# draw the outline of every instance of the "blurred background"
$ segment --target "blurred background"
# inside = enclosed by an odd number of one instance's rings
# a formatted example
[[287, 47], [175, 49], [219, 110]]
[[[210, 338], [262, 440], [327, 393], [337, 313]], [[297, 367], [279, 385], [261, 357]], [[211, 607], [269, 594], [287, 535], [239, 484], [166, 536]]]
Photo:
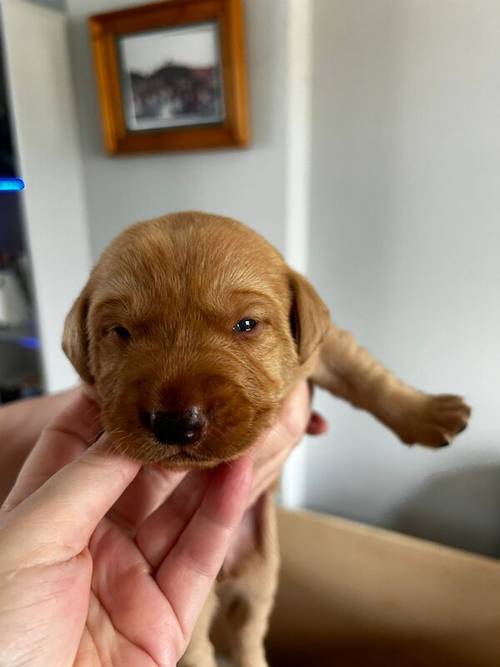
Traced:
[[312, 279], [338, 324], [353, 331], [362, 344], [405, 380], [429, 392], [454, 392], [464, 395], [474, 410], [469, 430], [451, 447], [439, 452], [403, 448], [389, 432], [371, 418], [318, 391], [314, 402], [331, 423], [329, 435], [307, 442], [293, 457], [285, 475], [282, 497], [284, 504], [316, 509], [493, 556], [500, 556], [500, 222], [500, 8], [497, 0], [249, 0], [245, 4], [253, 143], [248, 149], [110, 157], [103, 151], [99, 109], [87, 23], [90, 14], [139, 3], [122, 0], [2, 0], [0, 38], [2, 58], [0, 81], [1, 175], [20, 175], [28, 184], [21, 194], [0, 195], [0, 400], [70, 387], [77, 380], [59, 348], [64, 316], [104, 246], [129, 223], [177, 210], [199, 209], [239, 218], [261, 233]]

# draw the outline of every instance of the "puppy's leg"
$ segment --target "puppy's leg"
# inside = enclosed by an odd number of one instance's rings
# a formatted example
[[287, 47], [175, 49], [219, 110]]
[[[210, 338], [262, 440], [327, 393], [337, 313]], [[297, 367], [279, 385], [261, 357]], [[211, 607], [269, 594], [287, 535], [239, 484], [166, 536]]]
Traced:
[[237, 667], [268, 667], [265, 655], [264, 642], [277, 588], [279, 564], [279, 550], [276, 519], [276, 511], [271, 491], [267, 491], [246, 514], [239, 537], [223, 571], [229, 578], [225, 582], [222, 591], [223, 611], [229, 633], [233, 663]]
[[214, 585], [197, 622], [189, 645], [184, 655], [179, 663], [179, 667], [217, 667], [214, 648], [209, 637], [212, 622], [218, 606], [218, 600]]
[[451, 395], [428, 395], [405, 384], [389, 372], [364, 349], [359, 346], [351, 334], [338, 328], [332, 324], [319, 352], [319, 361], [311, 377], [312, 381], [336, 395], [347, 400], [355, 406], [371, 413], [395, 433], [404, 442], [409, 444], [418, 443], [433, 447], [438, 447], [447, 444], [466, 427], [471, 410], [460, 397]]

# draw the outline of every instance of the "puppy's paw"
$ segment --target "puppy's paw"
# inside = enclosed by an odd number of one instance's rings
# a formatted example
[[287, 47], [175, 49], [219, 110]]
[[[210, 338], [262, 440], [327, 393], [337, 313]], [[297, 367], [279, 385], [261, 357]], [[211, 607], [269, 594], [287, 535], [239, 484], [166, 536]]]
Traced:
[[471, 412], [470, 408], [461, 397], [452, 395], [428, 395], [424, 394], [407, 410], [399, 421], [396, 431], [401, 440], [407, 444], [419, 444], [434, 448], [443, 447], [450, 444], [453, 439], [466, 428]]

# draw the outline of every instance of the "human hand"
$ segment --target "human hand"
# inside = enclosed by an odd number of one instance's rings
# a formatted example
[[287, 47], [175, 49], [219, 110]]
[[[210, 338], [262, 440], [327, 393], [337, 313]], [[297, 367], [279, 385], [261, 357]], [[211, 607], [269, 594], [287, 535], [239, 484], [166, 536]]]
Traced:
[[87, 443], [95, 437], [98, 418], [95, 405], [81, 395], [43, 432], [0, 513], [0, 664], [19, 665], [124, 665], [173, 667], [184, 651], [198, 615], [223, 560], [233, 532], [242, 514], [251, 480], [250, 463], [247, 457], [211, 472], [197, 470], [187, 475], [141, 468], [139, 463], [105, 450], [110, 440], [105, 435], [89, 448]]
[[10, 491], [18, 475], [23, 464], [36, 443], [44, 427], [74, 399], [80, 390], [75, 388], [55, 394], [20, 400], [0, 406], [0, 441], [1, 445], [0, 488], [0, 505], [6, 497]]
[[250, 506], [258, 499], [260, 495], [276, 481], [281, 473], [284, 464], [293, 449], [302, 439], [305, 434], [314, 435], [319, 435], [327, 431], [328, 425], [325, 419], [319, 414], [311, 410], [311, 389], [305, 380], [294, 387], [284, 402], [277, 419], [272, 426], [261, 435], [250, 451], [250, 455], [254, 463], [254, 476], [248, 504]]

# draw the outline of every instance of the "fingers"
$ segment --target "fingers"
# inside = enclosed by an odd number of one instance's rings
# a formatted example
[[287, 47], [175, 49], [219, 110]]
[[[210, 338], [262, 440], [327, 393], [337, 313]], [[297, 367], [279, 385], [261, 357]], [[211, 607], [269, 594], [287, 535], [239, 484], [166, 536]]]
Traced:
[[262, 434], [249, 452], [258, 466], [261, 460], [266, 462], [283, 450], [290, 450], [302, 437], [310, 414], [309, 399], [309, 392], [305, 381], [298, 384], [286, 398], [273, 425]]
[[139, 528], [135, 540], [142, 553], [153, 569], [157, 568], [178, 539], [182, 532], [189, 523], [201, 503], [214, 471], [191, 471], [168, 498]]
[[57, 471], [82, 453], [95, 438], [101, 429], [98, 409], [95, 403], [88, 399], [80, 390], [72, 402], [46, 426], [33, 450], [24, 465], [12, 490], [4, 503], [4, 509], [12, 509], [30, 495]]
[[245, 507], [251, 481], [251, 463], [248, 457], [244, 457], [229, 465], [223, 465], [213, 474], [201, 505], [192, 518], [187, 527], [159, 568], [156, 577], [157, 582], [176, 614], [185, 637], [190, 636], [200, 610], [217, 574], [221, 567], [234, 530], [239, 523]]
[[48, 422], [76, 397], [80, 390], [76, 388], [55, 394], [20, 400], [0, 406], [0, 432], [5, 440], [2, 444], [2, 448], [7, 447], [12, 443], [17, 449], [21, 449], [26, 456], [38, 439], [41, 432]]
[[328, 425], [322, 416], [315, 412], [311, 413], [310, 408], [311, 392], [306, 381], [298, 384], [287, 397], [273, 426], [264, 433], [250, 450], [250, 455], [255, 463], [255, 471], [254, 480], [250, 497], [250, 504], [254, 503], [258, 497], [278, 479], [283, 466], [293, 447], [297, 445], [306, 432], [311, 435], [318, 435], [327, 431]]
[[254, 482], [251, 497], [252, 502], [258, 497], [263, 490], [279, 476], [283, 465], [291, 450], [303, 437], [310, 414], [310, 395], [306, 381], [299, 383], [286, 398], [274, 424], [261, 435], [249, 453], [255, 464], [255, 471]]
[[42, 430], [54, 415], [58, 412], [76, 396], [77, 390], [73, 389], [59, 394], [27, 399], [0, 406], [0, 433], [2, 461], [0, 468], [0, 505], [10, 492], [26, 459], [40, 436]]
[[[88, 544], [90, 537], [101, 519], [138, 473], [141, 464], [125, 457], [107, 452], [108, 441], [105, 435], [98, 442], [90, 447], [78, 458], [57, 472], [32, 494], [10, 512], [4, 515], [7, 536], [2, 542], [2, 557], [4, 563], [9, 561], [18, 562], [21, 553], [24, 567], [66, 560], [81, 552]], [[60, 432], [48, 433], [46, 437], [54, 436], [58, 441]]]
[[290, 438], [295, 440], [293, 443], [294, 446], [303, 436], [311, 413], [310, 400], [311, 395], [308, 385], [306, 381], [302, 381], [294, 388], [285, 400], [277, 423], [281, 426], [285, 433], [289, 434]]
[[169, 470], [157, 465], [149, 465], [141, 468], [140, 472], [113, 507], [111, 516], [119, 523], [122, 528], [127, 530], [130, 535], [134, 536], [138, 527], [170, 496], [186, 475], [186, 471]]
[[306, 433], [310, 435], [319, 435], [323, 434], [327, 432], [329, 427], [328, 423], [324, 417], [315, 411], [314, 410], [312, 414], [311, 414], [309, 422], [307, 426]]

